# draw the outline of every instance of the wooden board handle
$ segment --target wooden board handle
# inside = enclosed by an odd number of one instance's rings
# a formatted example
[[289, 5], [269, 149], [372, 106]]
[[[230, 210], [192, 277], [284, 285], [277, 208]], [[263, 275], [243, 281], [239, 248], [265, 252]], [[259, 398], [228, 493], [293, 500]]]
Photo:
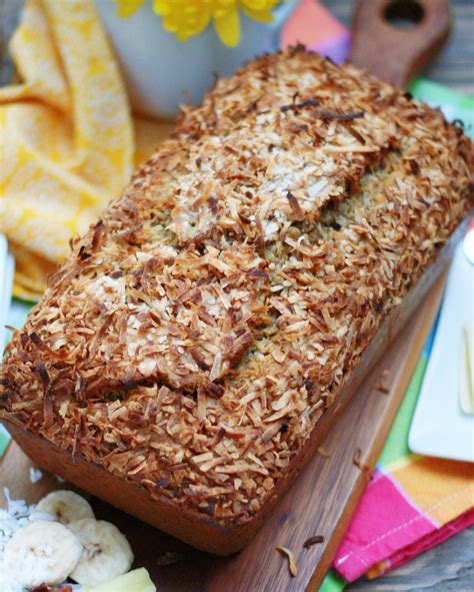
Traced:
[[[352, 28], [353, 41], [349, 59], [356, 66], [367, 69], [373, 74], [400, 87], [405, 87], [428, 63], [432, 61], [449, 37], [451, 22], [449, 0], [358, 0], [353, 19]], [[402, 28], [395, 23], [400, 19], [413, 25], [409, 28]]]

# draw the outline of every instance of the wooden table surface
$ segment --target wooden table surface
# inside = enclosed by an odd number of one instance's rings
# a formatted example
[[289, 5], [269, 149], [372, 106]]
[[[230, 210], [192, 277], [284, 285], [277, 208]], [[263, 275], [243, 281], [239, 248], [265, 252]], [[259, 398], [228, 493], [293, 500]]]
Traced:
[[[374, 592], [378, 591], [421, 590], [427, 592], [474, 591], [474, 527], [471, 527], [440, 545], [384, 577], [370, 582], [362, 579], [348, 587], [348, 591], [361, 591]], [[474, 95], [474, 0], [452, 0], [454, 29], [450, 40], [435, 64], [424, 73], [426, 77], [468, 94]], [[0, 83], [6, 83], [11, 73], [5, 49], [7, 40], [15, 24], [20, 6], [24, 0], [0, 0]], [[353, 0], [322, 0], [326, 7], [344, 24], [348, 26], [353, 6]]]

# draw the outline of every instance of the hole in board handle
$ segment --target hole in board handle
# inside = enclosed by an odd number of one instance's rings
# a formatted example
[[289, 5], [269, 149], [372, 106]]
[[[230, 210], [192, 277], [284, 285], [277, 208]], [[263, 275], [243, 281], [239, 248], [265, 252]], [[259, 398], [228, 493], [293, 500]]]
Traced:
[[424, 9], [422, 4], [417, 0], [390, 0], [385, 7], [383, 14], [384, 20], [394, 27], [402, 29], [412, 29], [419, 25], [423, 19], [424, 15]]

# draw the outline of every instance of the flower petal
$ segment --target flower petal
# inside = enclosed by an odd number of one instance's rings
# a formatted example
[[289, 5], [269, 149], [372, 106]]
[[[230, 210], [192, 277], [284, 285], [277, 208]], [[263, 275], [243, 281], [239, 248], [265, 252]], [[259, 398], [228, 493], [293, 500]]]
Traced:
[[230, 47], [234, 47], [238, 45], [240, 41], [240, 32], [239, 17], [237, 8], [234, 6], [227, 11], [214, 16], [214, 24], [216, 32], [221, 42]]
[[200, 34], [207, 26], [211, 17], [210, 9], [207, 1], [199, 0], [178, 1], [174, 4], [169, 0], [153, 0], [153, 6], [154, 12], [163, 17], [163, 26], [166, 31], [175, 34], [178, 40], [183, 43], [187, 41], [190, 37]]
[[270, 8], [259, 10], [250, 9], [245, 6], [242, 6], [242, 12], [247, 16], [252, 19], [261, 23], [268, 23], [273, 21], [272, 9]]
[[120, 18], [127, 18], [133, 14], [144, 4], [146, 0], [114, 0], [114, 2], [118, 4], [117, 13]]
[[163, 16], [169, 15], [172, 11], [172, 8], [167, 0], [153, 0], [153, 8], [154, 12], [158, 15]]
[[271, 11], [277, 4], [286, 2], [288, 0], [238, 0], [238, 2], [242, 8], [244, 8], [250, 11], [260, 12], [263, 11]]

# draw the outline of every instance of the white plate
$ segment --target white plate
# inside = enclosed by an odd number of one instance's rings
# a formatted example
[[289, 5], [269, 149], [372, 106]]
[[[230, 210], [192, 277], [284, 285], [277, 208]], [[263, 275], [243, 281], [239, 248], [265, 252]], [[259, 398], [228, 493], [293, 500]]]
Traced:
[[465, 415], [461, 410], [459, 400], [459, 369], [462, 338], [462, 328], [467, 321], [474, 318], [474, 267], [468, 262], [461, 244], [457, 247], [449, 274], [447, 286], [442, 305], [438, 327], [423, 383], [409, 434], [409, 446], [412, 451], [424, 455], [474, 462], [474, 416]]
[[7, 318], [10, 307], [14, 272], [14, 260], [12, 255], [7, 251], [7, 242], [5, 236], [0, 234], [0, 312], [0, 356], [5, 345], [5, 340], [6, 334], [5, 325], [7, 322]]

